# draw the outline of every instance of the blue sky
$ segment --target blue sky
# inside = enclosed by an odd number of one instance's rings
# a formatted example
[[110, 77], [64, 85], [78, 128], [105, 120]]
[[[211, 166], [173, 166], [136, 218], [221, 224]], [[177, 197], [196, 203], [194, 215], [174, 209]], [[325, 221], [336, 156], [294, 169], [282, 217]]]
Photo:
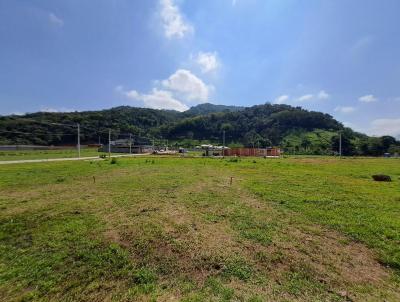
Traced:
[[207, 102], [248, 106], [267, 102], [288, 104], [328, 113], [352, 128], [370, 134], [400, 136], [400, 1], [396, 0], [201, 0], [95, 0], [90, 1], [72, 0], [65, 1], [43, 0], [0, 0], [0, 114], [20, 113], [39, 111], [67, 111], [101, 109], [122, 105], [182, 110], [200, 103]]

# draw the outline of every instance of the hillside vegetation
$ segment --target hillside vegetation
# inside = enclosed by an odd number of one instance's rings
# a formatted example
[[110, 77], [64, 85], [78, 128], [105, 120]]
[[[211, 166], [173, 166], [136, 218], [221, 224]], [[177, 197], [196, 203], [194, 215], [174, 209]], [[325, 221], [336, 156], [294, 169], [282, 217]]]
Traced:
[[41, 112], [29, 114], [22, 116], [10, 116], [0, 117], [0, 144], [23, 144], [56, 145], [76, 144], [76, 124], [80, 122], [81, 130], [81, 143], [88, 143], [107, 142], [109, 128], [113, 139], [118, 138], [127, 138], [131, 133], [134, 137], [136, 142], [148, 142], [154, 138], [159, 139], [169, 139], [170, 145], [190, 147], [203, 143], [222, 143], [222, 131], [226, 131], [226, 143], [231, 146], [265, 147], [274, 145], [283, 147], [286, 152], [300, 154], [331, 154], [339, 150], [339, 132], [342, 133], [343, 155], [381, 155], [387, 152], [393, 153], [400, 152], [400, 143], [390, 136], [378, 138], [370, 137], [347, 128], [327, 114], [305, 110], [299, 107], [266, 104], [249, 107], [241, 107], [206, 104], [202, 104], [183, 112], [138, 108], [124, 106], [100, 111], [94, 111], [63, 113], [51, 113]]

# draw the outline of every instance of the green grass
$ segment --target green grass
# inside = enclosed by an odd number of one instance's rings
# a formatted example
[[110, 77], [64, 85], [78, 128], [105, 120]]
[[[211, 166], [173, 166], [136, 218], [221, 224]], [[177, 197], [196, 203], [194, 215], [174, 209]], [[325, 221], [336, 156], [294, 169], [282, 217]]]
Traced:
[[[110, 160], [87, 162], [61, 162], [9, 165], [0, 167], [0, 301], [273, 301], [398, 301], [400, 250], [400, 161], [395, 159], [339, 159], [319, 157], [301, 157], [282, 159], [224, 159], [160, 157], [144, 158], [120, 158], [112, 164]], [[371, 181], [371, 174], [388, 173], [394, 182], [384, 183]]]
[[[6, 151], [0, 150], [0, 161], [19, 160], [44, 159], [61, 158], [65, 158], [78, 157], [78, 153], [76, 149], [63, 149], [59, 150], [12, 150]], [[98, 152], [96, 148], [81, 148], [81, 157], [88, 157], [99, 156], [101, 153]]]
[[[254, 175], [247, 183], [248, 188], [265, 200], [275, 203], [301, 213], [307, 218], [320, 224], [324, 224], [336, 229], [348, 235], [354, 240], [363, 242], [379, 251], [381, 262], [400, 271], [400, 159], [353, 159], [347, 158], [342, 160], [322, 160], [297, 162], [293, 160], [278, 161], [273, 165], [268, 165], [268, 175]], [[371, 175], [381, 173], [391, 175], [393, 182], [386, 183], [372, 181]]]

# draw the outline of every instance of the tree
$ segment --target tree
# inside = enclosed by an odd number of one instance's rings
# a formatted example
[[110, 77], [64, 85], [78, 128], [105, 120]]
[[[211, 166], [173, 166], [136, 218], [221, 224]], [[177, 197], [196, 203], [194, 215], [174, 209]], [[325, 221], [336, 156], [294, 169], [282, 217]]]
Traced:
[[311, 146], [311, 142], [308, 137], [303, 137], [301, 141], [301, 144], [300, 144], [302, 148], [303, 148], [305, 152], [307, 152], [309, 147]]
[[[354, 155], [355, 150], [355, 146], [354, 145], [351, 141], [349, 137], [346, 133], [342, 133], [341, 140], [341, 145], [342, 155], [348, 156], [349, 155]], [[338, 135], [331, 138], [331, 147], [333, 151], [339, 153], [340, 151], [340, 136]]]
[[393, 155], [396, 154], [400, 154], [400, 145], [393, 145], [395, 144], [391, 145], [390, 146], [387, 151], [388, 152]]

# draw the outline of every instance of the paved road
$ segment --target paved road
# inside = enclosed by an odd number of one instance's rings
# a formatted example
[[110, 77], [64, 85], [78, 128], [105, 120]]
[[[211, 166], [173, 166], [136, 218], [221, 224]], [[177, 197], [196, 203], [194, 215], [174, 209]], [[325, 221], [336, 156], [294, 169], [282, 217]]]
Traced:
[[[100, 160], [99, 156], [95, 156], [97, 157], [83, 157], [77, 158], [79, 157], [69, 158], [61, 158], [41, 159], [21, 160], [1, 161], [0, 160], [0, 165], [11, 164], [30, 163], [49, 162], [66, 161], [87, 160]], [[111, 157], [130, 157], [137, 156], [150, 155], [148, 154], [124, 154], [122, 155], [111, 155]]]

